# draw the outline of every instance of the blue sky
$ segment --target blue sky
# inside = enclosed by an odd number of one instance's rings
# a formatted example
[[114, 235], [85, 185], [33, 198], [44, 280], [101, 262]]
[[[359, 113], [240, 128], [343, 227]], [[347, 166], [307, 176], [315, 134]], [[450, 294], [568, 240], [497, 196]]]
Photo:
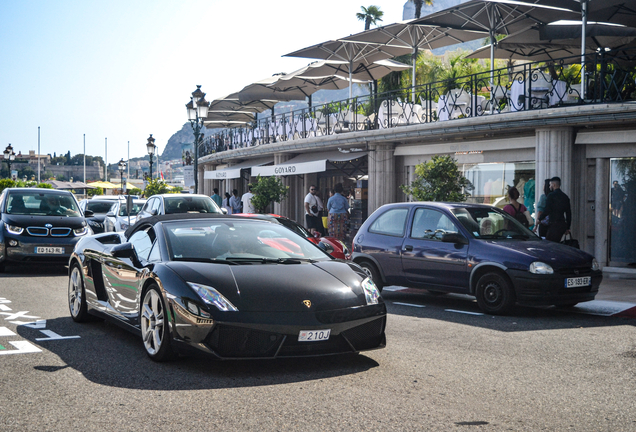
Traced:
[[82, 153], [85, 133], [87, 155], [105, 155], [105, 138], [108, 138], [108, 163], [126, 159], [130, 140], [130, 157], [144, 156], [146, 139], [152, 133], [161, 152], [170, 136], [181, 128], [187, 118], [185, 106], [198, 83], [211, 100], [239, 90], [246, 85], [278, 72], [292, 72], [313, 60], [280, 57], [285, 54], [310, 45], [362, 31], [365, 25], [354, 17], [362, 5], [377, 4], [384, 12], [384, 25], [401, 20], [404, 1], [386, 0], [362, 3], [358, 0], [336, 0], [306, 1], [282, 0], [258, 1], [198, 0], [178, 1], [156, 0], [112, 0], [107, 2], [59, 0], [53, 1], [3, 0], [0, 4], [0, 151], [10, 142], [16, 151], [37, 150], [38, 126], [41, 127], [41, 153]]

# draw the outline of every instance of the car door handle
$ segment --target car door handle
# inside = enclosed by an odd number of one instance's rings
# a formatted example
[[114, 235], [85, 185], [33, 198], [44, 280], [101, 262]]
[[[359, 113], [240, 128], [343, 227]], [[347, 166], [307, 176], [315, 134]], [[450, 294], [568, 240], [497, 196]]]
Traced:
[[404, 248], [405, 251], [411, 251], [413, 250], [413, 246], [411, 245], [405, 245]]

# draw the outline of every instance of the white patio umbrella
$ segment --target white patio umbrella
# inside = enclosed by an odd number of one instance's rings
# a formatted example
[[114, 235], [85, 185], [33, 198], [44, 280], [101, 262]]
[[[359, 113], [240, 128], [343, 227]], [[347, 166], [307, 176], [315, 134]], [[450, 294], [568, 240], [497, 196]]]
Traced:
[[255, 117], [255, 113], [250, 112], [246, 111], [223, 111], [218, 110], [214, 111], [208, 111], [208, 115], [204, 121], [206, 122], [211, 121], [230, 121], [249, 122], [254, 121]]
[[[515, 59], [533, 61], [547, 61], [579, 54], [581, 31], [581, 23], [573, 24], [569, 23], [554, 23], [547, 25], [536, 25], [500, 40], [495, 47], [495, 58]], [[595, 23], [587, 24], [587, 35], [586, 48], [588, 53], [592, 53], [599, 49], [609, 48], [613, 49], [622, 47], [632, 43], [636, 38], [636, 28]], [[491, 46], [487, 45], [471, 53], [467, 58], [488, 58]]]
[[348, 41], [354, 41], [383, 46], [389, 45], [394, 46], [400, 46], [410, 49], [412, 58], [412, 88], [413, 102], [415, 102], [415, 90], [416, 82], [415, 78], [417, 53], [419, 49], [433, 49], [465, 42], [487, 37], [488, 33], [444, 27], [414, 24], [415, 19], [376, 28], [355, 34], [342, 39]]
[[540, 5], [540, 1], [554, 1], [552, 0], [529, 0], [525, 1], [511, 0], [471, 0], [467, 2], [435, 13], [414, 21], [415, 24], [434, 25], [458, 29], [488, 32], [491, 43], [491, 85], [492, 87], [494, 64], [494, 48], [496, 44], [496, 35], [501, 34], [510, 35], [530, 27], [535, 24], [545, 24], [561, 20], [578, 20], [580, 15], [572, 10], [550, 5]]
[[311, 90], [302, 88], [290, 88], [283, 91], [269, 86], [277, 81], [281, 77], [287, 74], [282, 73], [272, 75], [272, 76], [248, 85], [241, 90], [238, 94], [239, 101], [272, 100], [285, 101], [300, 100], [304, 100], [308, 95], [312, 93]]
[[214, 100], [210, 102], [209, 111], [241, 111], [259, 113], [272, 108], [280, 101], [276, 100], [254, 100], [240, 101], [237, 92], [231, 94]]
[[352, 83], [354, 71], [359, 70], [363, 66], [368, 68], [372, 63], [383, 60], [410, 53], [410, 49], [403, 47], [387, 45], [388, 46], [381, 46], [342, 40], [331, 40], [284, 55], [288, 57], [300, 57], [341, 61], [346, 63], [348, 76], [350, 82], [349, 89], [349, 98], [352, 99]]

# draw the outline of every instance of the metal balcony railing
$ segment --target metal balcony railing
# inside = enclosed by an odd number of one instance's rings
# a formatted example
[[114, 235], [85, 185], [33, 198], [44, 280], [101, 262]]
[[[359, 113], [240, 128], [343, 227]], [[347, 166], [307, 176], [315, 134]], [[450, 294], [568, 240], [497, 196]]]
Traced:
[[[476, 74], [437, 81], [388, 93], [362, 96], [263, 118], [245, 127], [225, 129], [208, 137], [200, 148], [200, 156], [229, 150], [273, 143], [359, 131], [385, 129], [466, 118], [577, 105], [617, 103], [636, 100], [636, 49], [609, 53], [599, 53], [586, 56], [585, 74], [581, 70], [581, 56], [562, 58], [549, 63], [543, 62], [526, 63]], [[584, 95], [581, 84], [583, 78], [586, 84]]]

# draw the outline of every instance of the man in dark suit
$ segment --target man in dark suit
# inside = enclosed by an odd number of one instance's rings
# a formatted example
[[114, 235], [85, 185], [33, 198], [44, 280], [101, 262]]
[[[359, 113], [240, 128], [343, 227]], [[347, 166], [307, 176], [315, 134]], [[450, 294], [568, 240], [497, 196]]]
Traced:
[[550, 179], [550, 188], [552, 191], [547, 196], [545, 211], [540, 215], [539, 220], [542, 220], [549, 216], [549, 224], [546, 239], [555, 242], [560, 242], [564, 234], [570, 233], [571, 221], [571, 209], [569, 197], [560, 189], [561, 181], [560, 177], [554, 177]]

